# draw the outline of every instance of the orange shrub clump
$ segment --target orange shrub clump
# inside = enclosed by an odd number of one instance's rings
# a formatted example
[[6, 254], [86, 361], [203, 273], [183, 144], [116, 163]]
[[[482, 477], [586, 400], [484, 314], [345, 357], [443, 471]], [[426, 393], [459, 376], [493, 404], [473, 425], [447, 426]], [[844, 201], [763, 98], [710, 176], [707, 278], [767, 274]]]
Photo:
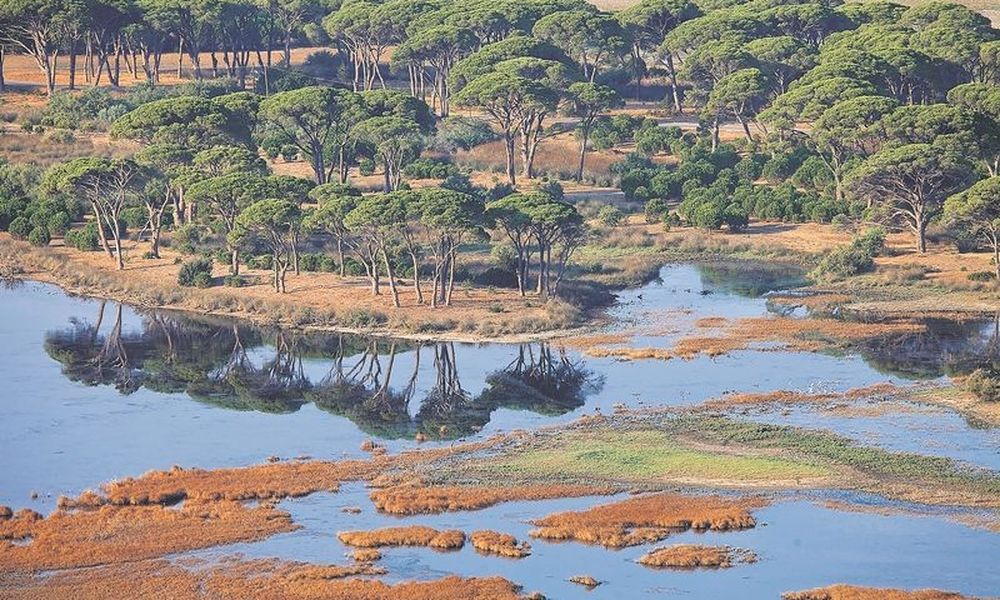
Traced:
[[[103, 485], [108, 504], [170, 504], [185, 499], [208, 500], [237, 500], [272, 499], [303, 496], [318, 491], [337, 491], [341, 482], [372, 477], [377, 467], [375, 461], [342, 461], [336, 462], [313, 461], [258, 464], [247, 467], [209, 470], [174, 468], [168, 471], [152, 471], [138, 478], [128, 478]], [[82, 497], [77, 502], [82, 504]]]
[[787, 593], [782, 595], [782, 600], [961, 600], [967, 597], [955, 593], [934, 590], [924, 590], [908, 591], [895, 589], [871, 588], [839, 584], [833, 586], [800, 592]]
[[508, 487], [443, 486], [416, 487], [412, 486], [398, 486], [372, 491], [370, 496], [377, 509], [382, 512], [399, 515], [429, 514], [451, 511], [477, 510], [508, 501], [522, 501], [610, 494], [616, 490], [606, 487], [574, 485], [527, 485]]
[[474, 578], [447, 577], [428, 582], [405, 582], [394, 585], [371, 579], [346, 578], [358, 575], [377, 575], [384, 571], [367, 565], [343, 566], [324, 566], [274, 561], [228, 561], [205, 568], [187, 569], [179, 565], [157, 560], [95, 569], [62, 572], [44, 576], [18, 574], [4, 580], [18, 587], [12, 598], [38, 600], [104, 600], [108, 598], [154, 598], [222, 600], [244, 600], [248, 598], [263, 598], [289, 600], [393, 600], [399, 598], [414, 600], [448, 599], [453, 600], [514, 600], [519, 598], [517, 586], [500, 577]]
[[731, 567], [735, 562], [756, 562], [756, 556], [752, 552], [734, 549], [727, 546], [711, 546], [683, 544], [656, 549], [641, 557], [638, 562], [646, 566], [655, 567], [678, 568], [691, 568], [702, 567], [725, 568]]
[[36, 518], [37, 513], [19, 512], [15, 518], [0, 522], [0, 540], [31, 540], [24, 544], [0, 544], [0, 563], [13, 570], [61, 569], [122, 563], [164, 556], [169, 554], [219, 545], [260, 540], [274, 534], [297, 529], [289, 515], [270, 506], [251, 508], [235, 502], [187, 505], [178, 510], [157, 506], [129, 507], [105, 506], [97, 510], [82, 512], [56, 512], [46, 518]]
[[444, 550], [459, 549], [464, 545], [465, 537], [463, 532], [455, 530], [440, 531], [427, 526], [404, 526], [386, 528], [369, 531], [351, 531], [338, 533], [338, 539], [346, 545], [361, 548], [371, 548], [401, 546], [421, 546]]
[[520, 544], [514, 536], [489, 530], [475, 531], [470, 536], [470, 540], [474, 548], [478, 551], [485, 554], [494, 554], [514, 558], [522, 558], [530, 554], [530, 545], [525, 542]]
[[361, 548], [353, 551], [351, 557], [358, 562], [373, 562], [381, 559], [382, 557], [381, 553], [376, 549], [372, 548]]
[[755, 527], [755, 521], [749, 510], [763, 506], [762, 499], [734, 499], [715, 496], [689, 496], [667, 493], [662, 493], [633, 498], [619, 502], [597, 506], [587, 510], [558, 513], [533, 522], [538, 527], [529, 534], [537, 538], [553, 540], [572, 540], [617, 548], [658, 541], [667, 537], [670, 533], [689, 529], [725, 531]]

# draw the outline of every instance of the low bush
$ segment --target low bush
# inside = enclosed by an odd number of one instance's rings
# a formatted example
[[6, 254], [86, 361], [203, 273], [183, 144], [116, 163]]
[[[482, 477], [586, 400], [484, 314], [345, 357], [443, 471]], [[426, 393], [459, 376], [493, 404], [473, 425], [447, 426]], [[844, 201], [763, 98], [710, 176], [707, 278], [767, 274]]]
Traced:
[[620, 209], [614, 206], [606, 205], [599, 211], [597, 216], [601, 223], [609, 227], [614, 227], [620, 225], [623, 221], [625, 216]]
[[97, 251], [100, 247], [100, 241], [96, 223], [89, 223], [82, 228], [67, 231], [64, 236], [64, 241], [65, 245], [81, 251]]
[[[208, 287], [211, 283], [211, 276], [213, 261], [209, 258], [196, 258], [187, 262], [182, 265], [178, 275], [178, 284], [185, 287]], [[208, 285], [204, 285], [206, 277]]]
[[981, 400], [991, 402], [995, 402], [1000, 401], [1000, 373], [992, 369], [984, 368], [977, 369], [966, 378], [965, 384], [965, 388]]
[[42, 247], [47, 246], [50, 241], [50, 237], [48, 231], [45, 227], [36, 227], [30, 231], [27, 237], [28, 242], [35, 246]]
[[460, 174], [460, 170], [454, 165], [448, 162], [441, 160], [425, 158], [421, 158], [411, 163], [404, 168], [403, 172], [407, 177], [417, 179], [431, 179], [444, 180], [451, 176]]
[[849, 245], [838, 248], [826, 255], [809, 275], [813, 280], [821, 281], [841, 279], [872, 271], [875, 267], [874, 258], [880, 254], [884, 247], [885, 241], [885, 231], [880, 228], [871, 228], [855, 238]]

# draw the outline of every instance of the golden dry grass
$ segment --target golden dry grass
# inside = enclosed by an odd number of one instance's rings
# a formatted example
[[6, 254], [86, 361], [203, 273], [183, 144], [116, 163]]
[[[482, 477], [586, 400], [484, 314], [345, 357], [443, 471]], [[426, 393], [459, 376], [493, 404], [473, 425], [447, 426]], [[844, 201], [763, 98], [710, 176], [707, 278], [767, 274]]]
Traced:
[[351, 557], [358, 562], [373, 562], [381, 559], [381, 552], [373, 548], [360, 548], [355, 550], [351, 553]]
[[883, 398], [900, 394], [902, 389], [890, 383], [878, 383], [868, 386], [854, 388], [841, 392], [808, 393], [796, 391], [784, 390], [756, 393], [731, 393], [704, 402], [701, 407], [706, 409], [715, 410], [731, 408], [739, 406], [781, 404], [789, 405], [826, 403], [847, 400], [855, 400], [875, 398]]
[[526, 542], [518, 543], [517, 539], [512, 535], [489, 530], [474, 531], [469, 538], [474, 548], [481, 553], [498, 555], [513, 558], [522, 558], [531, 554], [531, 546]]
[[636, 561], [646, 566], [657, 568], [671, 568], [688, 569], [701, 567], [714, 568], [728, 568], [739, 562], [756, 562], [756, 556], [751, 552], [724, 546], [710, 546], [690, 544], [681, 544], [651, 550]]
[[877, 588], [871, 588], [840, 584], [832, 586], [800, 592], [787, 593], [782, 595], [782, 600], [961, 600], [966, 597], [959, 594], [933, 590], [926, 590], [908, 591], [895, 589]]
[[168, 598], [172, 600], [244, 600], [248, 598], [261, 598], [289, 600], [394, 600], [400, 598], [411, 600], [514, 600], [520, 597], [517, 586], [500, 577], [466, 578], [451, 576], [424, 582], [406, 582], [390, 585], [377, 580], [354, 577], [381, 574], [385, 570], [366, 565], [342, 566], [326, 566], [268, 560], [229, 560], [216, 565], [193, 564], [191, 569], [164, 561], [145, 561], [128, 565], [58, 573], [43, 577], [19, 573], [0, 573], [0, 586], [5, 597], [14, 600], [52, 600], [70, 598], [77, 600], [104, 600], [108, 598]]
[[531, 537], [552, 540], [571, 540], [617, 548], [658, 541], [673, 533], [689, 529], [722, 531], [752, 528], [756, 523], [750, 511], [763, 506], [764, 500], [757, 498], [726, 498], [718, 496], [691, 496], [668, 493], [661, 493], [634, 498], [615, 503], [597, 506], [587, 510], [557, 513], [532, 522], [538, 527], [530, 532]]
[[398, 486], [372, 491], [370, 496], [377, 509], [382, 512], [398, 515], [428, 514], [445, 512], [475, 510], [489, 507], [502, 502], [540, 500], [554, 498], [562, 498], [612, 494], [615, 490], [604, 486], [555, 485], [501, 486], [426, 486], [422, 487]]
[[190, 504], [176, 510], [159, 506], [125, 507], [105, 506], [95, 510], [71, 512], [58, 511], [45, 518], [38, 518], [37, 514], [21, 513], [17, 517], [0, 522], [0, 562], [6, 569], [26, 571], [75, 568], [98, 565], [117, 564], [163, 556], [173, 553], [225, 544], [260, 540], [274, 534], [296, 529], [289, 515], [266, 504], [254, 508], [228, 501], [205, 504]]
[[[137, 478], [127, 478], [106, 484], [103, 488], [106, 503], [121, 505], [168, 504], [183, 499], [204, 501], [227, 500], [273, 499], [302, 496], [318, 491], [337, 491], [341, 482], [368, 478], [374, 476], [379, 464], [375, 461], [347, 461], [336, 462], [314, 461], [301, 461], [259, 464], [247, 467], [206, 470], [175, 467], [167, 471], [151, 471]], [[87, 498], [101, 500], [100, 496], [91, 495]]]
[[346, 545], [359, 548], [370, 548], [408, 546], [428, 547], [441, 550], [448, 550], [459, 549], [464, 545], [465, 537], [463, 532], [455, 530], [447, 530], [441, 531], [425, 526], [402, 526], [385, 528], [368, 531], [353, 531], [341, 532], [337, 534], [339, 540]]

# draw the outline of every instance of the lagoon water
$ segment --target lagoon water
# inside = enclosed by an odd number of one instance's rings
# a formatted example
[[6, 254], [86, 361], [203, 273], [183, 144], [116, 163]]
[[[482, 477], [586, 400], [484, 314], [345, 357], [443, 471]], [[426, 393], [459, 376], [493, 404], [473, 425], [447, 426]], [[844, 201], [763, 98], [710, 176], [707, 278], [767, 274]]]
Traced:
[[[60, 494], [74, 495], [107, 480], [175, 465], [209, 467], [256, 464], [269, 456], [331, 458], [361, 455], [361, 441], [378, 438], [392, 450], [413, 447], [419, 431], [433, 444], [449, 444], [501, 431], [565, 422], [596, 410], [610, 414], [617, 403], [630, 406], [691, 405], [728, 391], [841, 390], [877, 382], [935, 379], [996, 349], [993, 324], [938, 324], [918, 339], [884, 340], [856, 354], [841, 355], [779, 351], [745, 351], [715, 358], [627, 361], [591, 358], [553, 342], [516, 345], [411, 342], [263, 330], [228, 321], [132, 310], [114, 303], [70, 297], [50, 285], [26, 283], [0, 290], [0, 362], [2, 366], [0, 504], [49, 511]], [[670, 542], [700, 541], [752, 548], [762, 561], [724, 571], [665, 572], [633, 564], [646, 547], [614, 552], [587, 546], [533, 541], [534, 555], [521, 561], [479, 556], [469, 547], [452, 556], [423, 549], [388, 550], [389, 579], [430, 578], [446, 573], [473, 575], [500, 574], [551, 597], [576, 597], [584, 592], [564, 579], [581, 571], [609, 582], [586, 597], [618, 598], [651, 595], [716, 598], [725, 590], [740, 589], [749, 597], [776, 597], [779, 592], [845, 581], [858, 584], [956, 589], [977, 595], [1000, 592], [1000, 576], [994, 568], [1000, 536], [950, 521], [946, 510], [923, 516], [888, 516], [839, 512], [823, 508], [817, 499], [794, 496], [760, 512], [764, 527], [740, 533], [675, 536]], [[767, 292], [798, 285], [798, 276], [786, 270], [750, 271], [728, 265], [668, 265], [657, 282], [620, 294], [612, 330], [637, 327], [636, 345], [666, 346], [702, 316], [744, 317], [768, 314]], [[975, 426], [953, 412], [924, 408], [882, 416], [845, 416], [813, 408], [756, 410], [741, 418], [829, 429], [871, 445], [948, 457], [1000, 470], [1000, 431]], [[346, 486], [340, 494], [321, 494], [282, 503], [305, 528], [258, 543], [205, 551], [342, 562], [344, 549], [334, 537], [338, 529], [371, 527], [398, 520], [373, 512], [361, 486]], [[501, 505], [484, 511], [413, 518], [409, 522], [468, 529], [488, 526], [525, 538], [529, 520], [556, 510], [593, 505], [603, 500], [587, 498]], [[345, 515], [340, 506], [365, 506], [361, 516]]]

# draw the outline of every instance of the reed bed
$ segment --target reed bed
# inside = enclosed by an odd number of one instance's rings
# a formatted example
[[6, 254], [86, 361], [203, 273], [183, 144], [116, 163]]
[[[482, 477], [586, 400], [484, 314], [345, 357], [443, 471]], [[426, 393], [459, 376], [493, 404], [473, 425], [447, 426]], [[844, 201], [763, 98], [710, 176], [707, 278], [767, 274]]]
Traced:
[[350, 531], [337, 533], [338, 539], [346, 545], [358, 548], [372, 548], [406, 546], [428, 547], [440, 550], [454, 550], [459, 549], [464, 545], [465, 537], [463, 532], [455, 530], [448, 530], [440, 531], [430, 527], [422, 526], [402, 526], [385, 528], [368, 531]]
[[400, 486], [372, 491], [370, 496], [376, 508], [381, 512], [398, 515], [433, 514], [437, 513], [483, 509], [502, 502], [543, 500], [543, 499], [606, 495], [614, 493], [613, 489], [603, 486], [569, 485], [550, 484], [548, 485], [494, 486], [428, 486], [424, 487]]
[[513, 558], [522, 558], [531, 554], [531, 546], [526, 542], [518, 543], [517, 539], [512, 535], [489, 530], [480, 530], [472, 533], [469, 539], [475, 549], [481, 553], [498, 555]]
[[0, 522], [0, 540], [27, 542], [0, 544], [0, 562], [6, 569], [31, 571], [88, 567], [97, 565], [122, 564], [138, 560], [156, 558], [179, 552], [235, 543], [256, 541], [278, 533], [293, 531], [299, 527], [292, 522], [290, 515], [267, 504], [251, 508], [236, 502], [186, 505], [178, 510], [157, 506], [125, 507], [105, 506], [95, 510], [71, 512], [58, 511], [45, 518], [29, 513], [21, 513], [10, 519]]
[[755, 554], [747, 550], [733, 548], [728, 546], [711, 546], [691, 544], [680, 544], [671, 546], [655, 549], [640, 557], [637, 562], [645, 566], [656, 568], [690, 569], [697, 568], [729, 568], [738, 563], [745, 563], [756, 562], [757, 558]]
[[718, 496], [691, 496], [668, 493], [659, 493], [630, 499], [585, 510], [557, 513], [533, 522], [538, 527], [530, 532], [531, 537], [552, 540], [571, 540], [617, 548], [632, 546], [661, 540], [673, 533], [690, 529], [724, 531], [751, 528], [757, 524], [750, 511], [764, 505], [764, 500], [757, 498], [726, 498]]
[[840, 584], [807, 591], [787, 593], [782, 595], [782, 600], [962, 600], [968, 597], [959, 594], [930, 589], [910, 591], [882, 588], [872, 588]]

